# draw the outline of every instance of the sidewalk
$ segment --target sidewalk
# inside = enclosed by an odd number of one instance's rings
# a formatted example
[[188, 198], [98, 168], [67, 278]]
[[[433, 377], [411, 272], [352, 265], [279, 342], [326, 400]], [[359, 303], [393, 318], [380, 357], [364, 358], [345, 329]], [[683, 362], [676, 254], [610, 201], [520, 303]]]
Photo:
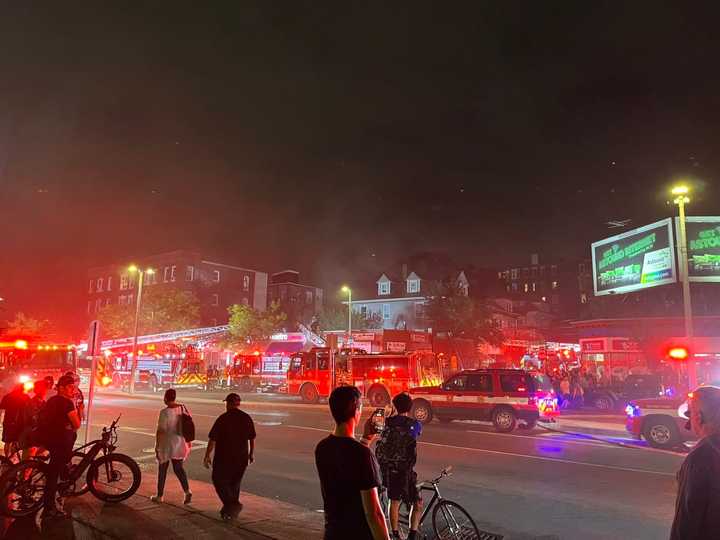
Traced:
[[33, 531], [33, 523], [19, 520], [11, 525], [4, 538], [15, 540], [33, 540], [41, 538], [45, 540], [75, 539], [90, 540], [146, 540], [207, 540], [225, 538], [236, 538], [248, 540], [283, 540], [322, 539], [323, 515], [291, 504], [244, 493], [240, 497], [245, 507], [236, 522], [225, 522], [220, 519], [219, 512], [220, 505], [211, 483], [190, 480], [193, 497], [192, 505], [182, 506], [183, 494], [176, 478], [170, 473], [166, 487], [165, 502], [161, 504], [153, 503], [149, 498], [154, 492], [156, 475], [143, 472], [143, 481], [136, 495], [121, 504], [105, 504], [88, 494], [76, 499], [68, 499], [65, 509], [73, 518], [46, 523], [43, 532]]

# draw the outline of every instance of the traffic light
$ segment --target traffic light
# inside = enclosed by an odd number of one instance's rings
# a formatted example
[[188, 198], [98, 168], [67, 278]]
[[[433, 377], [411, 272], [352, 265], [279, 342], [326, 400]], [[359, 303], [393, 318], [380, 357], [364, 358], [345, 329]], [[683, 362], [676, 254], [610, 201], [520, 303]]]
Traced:
[[675, 346], [668, 349], [667, 354], [668, 358], [672, 360], [679, 361], [686, 361], [689, 357], [689, 352], [687, 348], [683, 346]]

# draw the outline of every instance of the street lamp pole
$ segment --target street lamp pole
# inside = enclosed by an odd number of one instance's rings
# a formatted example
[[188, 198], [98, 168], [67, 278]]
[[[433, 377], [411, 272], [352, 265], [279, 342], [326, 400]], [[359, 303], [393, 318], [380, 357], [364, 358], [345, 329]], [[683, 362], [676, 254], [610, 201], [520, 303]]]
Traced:
[[[346, 344], [350, 344], [352, 339], [352, 292], [351, 288], [347, 286], [343, 286], [341, 290], [348, 294], [348, 328]], [[353, 347], [350, 345], [350, 350]]]
[[150, 268], [145, 270], [144, 271], [133, 265], [129, 269], [130, 272], [137, 272], [138, 276], [138, 286], [136, 302], [132, 351], [132, 365], [129, 384], [129, 393], [134, 395], [135, 385], [135, 380], [137, 372], [138, 358], [138, 347], [137, 347], [139, 323], [144, 277], [145, 273], [152, 274], [155, 272]]
[[[679, 237], [679, 262], [681, 266], [683, 302], [684, 322], [686, 339], [690, 340], [694, 334], [692, 314], [692, 301], [690, 292], [689, 271], [686, 229], [685, 204], [689, 203], [690, 199], [686, 196], [689, 191], [688, 186], [677, 186], [672, 189], [672, 194], [676, 196], [674, 203], [678, 205], [679, 211]], [[691, 391], [697, 386], [697, 375], [696, 364], [691, 353], [688, 361], [688, 383]]]

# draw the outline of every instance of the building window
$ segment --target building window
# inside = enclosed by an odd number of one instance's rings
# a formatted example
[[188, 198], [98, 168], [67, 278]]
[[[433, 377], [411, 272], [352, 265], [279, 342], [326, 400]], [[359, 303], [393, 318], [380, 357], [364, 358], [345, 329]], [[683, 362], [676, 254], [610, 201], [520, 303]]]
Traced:
[[147, 271], [144, 275], [144, 283], [148, 285], [153, 285], [157, 283], [157, 272], [153, 272], [149, 273]]
[[368, 308], [366, 305], [362, 305], [361, 307], [360, 305], [360, 314], [362, 318], [367, 318], [368, 316]]
[[218, 270], [214, 270], [213, 273], [213, 281], [216, 282], [220, 282], [220, 271]]
[[97, 298], [95, 304], [95, 311], [97, 312], [101, 309], [102, 305], [102, 300], [101, 298]]
[[552, 289], [556, 289], [560, 286], [559, 285], [558, 281], [553, 281], [552, 284]]
[[219, 304], [219, 294], [215, 293], [213, 293], [211, 297], [211, 305], [216, 306], [220, 305]]
[[532, 284], [532, 292], [536, 292], [536, 284], [534, 281]]
[[511, 270], [510, 276], [511, 274], [511, 279], [515, 280], [516, 279], [518, 278], [518, 269], [514, 268]]
[[133, 294], [129, 294], [128, 296], [127, 294], [127, 304], [129, 305], [133, 305], [134, 303], [134, 296]]
[[306, 304], [312, 304], [313, 302], [313, 295], [312, 291], [306, 291], [305, 294], [305, 298]]
[[103, 278], [98, 278], [96, 282], [96, 288], [97, 292], [102, 292], [103, 290], [104, 281]]
[[118, 305], [124, 305], [125, 303], [125, 299], [126, 299], [125, 295], [119, 295], [118, 298]]
[[420, 284], [419, 280], [408, 280], [407, 283], [407, 292], [412, 294], [413, 293], [418, 293], [420, 289]]
[[135, 274], [131, 274], [133, 275], [129, 275], [129, 287], [130, 289], [134, 289], [135, 285], [135, 279], [136, 281]]
[[526, 294], [529, 290], [529, 285], [526, 281], [526, 283], [524, 283], [524, 291]]
[[90, 293], [94, 292], [94, 281], [92, 278], [89, 282], [89, 287], [88, 292]]
[[92, 306], [93, 304], [91, 300], [87, 302], [87, 313], [90, 314], [92, 309]]
[[170, 276], [170, 280], [171, 282], [175, 282], [176, 280], [176, 270], [177, 268], [174, 264], [172, 267], [171, 265]]
[[248, 275], [244, 275], [243, 278], [243, 291], [249, 291], [250, 285], [250, 276]]
[[390, 318], [390, 305], [388, 304], [382, 304], [382, 316], [384, 320], [389, 320]]
[[194, 267], [192, 266], [187, 266], [186, 269], [185, 276], [185, 280], [190, 282], [194, 280]]
[[163, 281], [165, 282], [169, 282], [170, 274], [170, 267], [165, 266], [163, 270]]
[[112, 301], [111, 303], [111, 299], [112, 298], [108, 297], [105, 302], [105, 306], [107, 306], [111, 305]]
[[112, 276], [108, 276], [107, 281], [107, 287], [106, 289], [108, 292], [111, 291], [112, 280]]
[[242, 299], [242, 303], [247, 306], [249, 305], [249, 299], [246, 297], [245, 297]]
[[416, 302], [414, 305], [415, 317], [417, 319], [423, 319], [424, 317], [424, 303], [420, 302]]
[[390, 293], [390, 282], [382, 282], [378, 283], [378, 295], [389, 295]]
[[128, 289], [129, 284], [128, 275], [124, 274], [125, 275], [121, 275], [120, 282], [120, 290], [124, 290]]

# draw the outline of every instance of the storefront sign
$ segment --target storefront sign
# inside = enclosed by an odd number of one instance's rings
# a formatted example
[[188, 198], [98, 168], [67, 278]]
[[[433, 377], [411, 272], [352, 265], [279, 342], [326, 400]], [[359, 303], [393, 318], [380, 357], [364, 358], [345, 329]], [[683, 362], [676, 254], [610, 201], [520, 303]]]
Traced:
[[392, 352], [404, 352], [406, 349], [406, 343], [404, 342], [387, 342], [385, 343], [386, 349], [387, 351]]
[[[688, 248], [688, 265], [689, 281], [694, 282], [720, 282], [720, 217], [686, 217], [686, 232]], [[676, 230], [679, 236], [679, 219], [676, 217]], [[681, 266], [681, 279], [684, 279], [684, 268]]]
[[603, 295], [630, 292], [656, 286], [677, 282], [673, 237], [671, 233], [671, 219], [669, 218], [592, 244], [593, 274], [595, 295]]

